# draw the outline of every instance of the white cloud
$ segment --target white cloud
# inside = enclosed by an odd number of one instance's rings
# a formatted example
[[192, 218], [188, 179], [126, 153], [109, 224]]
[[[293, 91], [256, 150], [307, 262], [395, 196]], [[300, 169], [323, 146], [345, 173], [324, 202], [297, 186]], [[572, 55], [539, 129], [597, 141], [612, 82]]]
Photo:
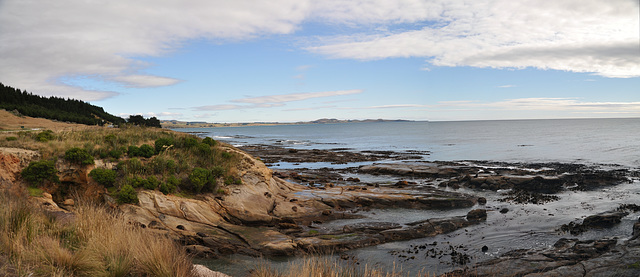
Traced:
[[[457, 0], [423, 1], [404, 1], [396, 2], [380, 0], [367, 1], [350, 1], [343, 5], [321, 5], [327, 12], [323, 16], [336, 21], [354, 24], [368, 24], [372, 22], [394, 23], [399, 22], [423, 23], [419, 29], [379, 33], [362, 34], [320, 39], [321, 45], [309, 46], [308, 50], [335, 58], [361, 59], [365, 60], [395, 57], [425, 57], [430, 64], [437, 66], [465, 66], [499, 68], [523, 68], [530, 67], [578, 72], [586, 72], [607, 77], [640, 77], [640, 51], [638, 47], [639, 13], [638, 2], [633, 0], [565, 0], [561, 1], [525, 0], [521, 1], [503, 0], [462, 2]], [[397, 8], [392, 11], [384, 11], [391, 6]]]
[[498, 86], [498, 88], [508, 88], [517, 87], [514, 85], [502, 85]]
[[122, 76], [112, 77], [111, 80], [124, 83], [130, 87], [154, 87], [167, 86], [175, 84], [179, 82], [179, 80], [171, 78], [157, 76], [147, 75], [126, 75]]
[[195, 107], [192, 109], [199, 111], [232, 110], [245, 109], [263, 108], [280, 107], [285, 105], [283, 103], [317, 98], [345, 95], [356, 94], [363, 92], [363, 90], [343, 90], [341, 91], [311, 92], [312, 93], [298, 93], [253, 97], [231, 100], [231, 102], [240, 103], [246, 103], [246, 105], [226, 104], [212, 105]]
[[242, 99], [232, 100], [232, 102], [241, 103], [250, 103], [254, 104], [271, 103], [281, 103], [286, 102], [299, 101], [313, 98], [328, 97], [334, 96], [355, 94], [362, 93], [364, 90], [357, 89], [355, 90], [351, 90], [331, 91], [321, 92], [299, 93], [286, 94], [246, 98]]
[[635, 113], [640, 113], [640, 102], [584, 102], [574, 98], [519, 98], [493, 102], [461, 101], [440, 102], [431, 108], [451, 108], [458, 109], [462, 108], [466, 109], [487, 110], [512, 110], [517, 111], [521, 110], [540, 111], [574, 111], [608, 113], [616, 112]]
[[427, 107], [427, 105], [409, 104], [394, 104], [392, 105], [387, 105], [375, 106], [367, 107], [367, 109], [381, 109], [400, 108], [418, 108]]
[[111, 92], [92, 91], [72, 86], [59, 84], [56, 80], [71, 76], [101, 76], [105, 80], [114, 80], [133, 87], [160, 86], [174, 84], [177, 80], [165, 77], [142, 75], [139, 71], [150, 65], [131, 58], [163, 55], [178, 47], [187, 39], [225, 39], [230, 40], [245, 39], [267, 34], [290, 34], [308, 13], [308, 3], [304, 1], [290, 0], [258, 1], [245, 0], [231, 1], [194, 0], [187, 2], [166, 0], [116, 1], [90, 1], [72, 0], [38, 1], [6, 0], [0, 3], [0, 78], [4, 83], [40, 94], [56, 91], [56, 95], [87, 100], [99, 100], [116, 95]]

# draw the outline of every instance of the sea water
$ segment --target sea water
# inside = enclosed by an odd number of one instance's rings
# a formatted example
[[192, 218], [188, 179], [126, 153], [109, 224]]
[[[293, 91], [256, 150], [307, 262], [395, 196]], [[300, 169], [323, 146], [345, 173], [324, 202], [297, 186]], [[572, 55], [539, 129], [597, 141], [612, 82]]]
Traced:
[[[564, 119], [560, 120], [520, 120], [441, 122], [385, 122], [260, 126], [180, 129], [180, 131], [197, 133], [202, 136], [208, 136], [237, 146], [257, 144], [309, 149], [347, 149], [351, 151], [402, 151], [413, 150], [430, 152], [422, 159], [428, 161], [447, 161], [472, 160], [518, 162], [553, 162], [618, 165], [633, 169], [640, 167], [640, 119]], [[411, 272], [423, 271], [439, 274], [462, 266], [448, 262], [448, 257], [437, 259], [426, 257], [423, 253], [407, 255], [416, 257], [408, 260], [395, 254], [419, 245], [430, 245], [437, 243], [437, 249], [446, 250], [449, 245], [462, 247], [471, 258], [470, 264], [496, 257], [515, 249], [549, 248], [561, 237], [590, 239], [613, 236], [623, 239], [631, 235], [631, 227], [640, 213], [632, 213], [614, 228], [589, 231], [577, 236], [559, 232], [558, 227], [573, 221], [579, 221], [589, 215], [614, 209], [620, 204], [640, 204], [640, 183], [635, 181], [594, 191], [580, 192], [566, 191], [558, 194], [561, 200], [541, 205], [500, 202], [501, 195], [491, 191], [481, 192], [463, 189], [459, 191], [486, 197], [489, 216], [485, 223], [472, 226], [444, 235], [428, 238], [393, 242], [346, 252], [361, 263], [389, 269], [398, 268]], [[392, 209], [361, 212], [368, 218], [327, 222], [324, 227], [333, 227], [363, 221], [395, 221], [400, 224], [432, 218], [464, 215], [472, 208], [463, 209], [426, 211]], [[215, 269], [237, 276], [243, 276], [261, 260], [237, 255], [214, 261], [198, 261]], [[289, 260], [264, 260], [274, 267], [286, 267]], [[504, 207], [510, 210], [505, 214], [496, 212]], [[489, 247], [487, 252], [481, 252], [483, 246]]]
[[352, 151], [401, 151], [414, 150], [431, 152], [423, 159], [435, 161], [476, 160], [518, 162], [555, 162], [597, 164], [617, 164], [630, 167], [640, 167], [640, 119], [636, 118], [626, 119], [580, 119], [524, 120], [465, 121], [449, 122], [384, 122], [288, 125], [177, 129], [186, 132], [196, 132], [237, 146], [261, 144], [306, 149], [348, 149]]

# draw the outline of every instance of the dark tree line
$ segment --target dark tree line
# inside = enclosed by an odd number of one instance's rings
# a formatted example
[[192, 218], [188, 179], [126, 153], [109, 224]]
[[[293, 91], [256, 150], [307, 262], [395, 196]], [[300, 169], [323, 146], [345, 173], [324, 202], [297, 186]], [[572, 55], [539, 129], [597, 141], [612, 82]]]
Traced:
[[102, 125], [109, 123], [117, 125], [125, 122], [124, 119], [110, 114], [106, 112], [102, 108], [79, 100], [62, 98], [53, 96], [47, 98], [30, 93], [24, 90], [17, 89], [0, 83], [0, 109], [11, 111], [17, 110], [21, 114], [27, 116], [44, 118], [67, 122], [71, 122], [89, 125]]
[[146, 119], [140, 115], [130, 115], [127, 121], [128, 123], [140, 126], [155, 127], [161, 128], [161, 124], [159, 120], [155, 117], [150, 117], [152, 118]]

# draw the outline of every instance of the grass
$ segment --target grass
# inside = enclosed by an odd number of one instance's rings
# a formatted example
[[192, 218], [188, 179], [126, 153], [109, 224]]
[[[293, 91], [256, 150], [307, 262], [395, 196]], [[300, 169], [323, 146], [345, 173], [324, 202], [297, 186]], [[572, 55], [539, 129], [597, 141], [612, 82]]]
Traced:
[[[0, 133], [0, 147], [20, 148], [38, 151], [41, 155], [41, 159], [51, 161], [64, 159], [70, 156], [69, 151], [74, 149], [74, 153], [89, 154], [88, 158], [83, 156], [80, 162], [93, 159], [112, 164], [120, 162], [118, 172], [115, 187], [120, 188], [126, 184], [128, 179], [136, 177], [148, 178], [152, 176], [162, 182], [167, 182], [171, 177], [179, 180], [176, 193], [186, 194], [193, 193], [180, 190], [194, 190], [192, 184], [187, 180], [190, 173], [198, 167], [213, 171], [218, 180], [211, 180], [211, 184], [206, 187], [206, 192], [216, 192], [222, 185], [239, 184], [238, 167], [240, 160], [237, 154], [227, 152], [227, 145], [210, 140], [202, 140], [192, 135], [158, 128], [146, 128], [134, 126], [128, 126], [121, 128], [111, 128], [95, 126], [86, 126], [81, 128], [60, 130], [55, 132], [47, 130], [29, 131], [23, 131], [16, 133]], [[129, 147], [138, 147], [144, 145], [154, 145], [157, 140], [172, 141], [172, 145], [161, 147], [162, 151], [156, 153], [151, 157], [131, 157], [126, 154]], [[46, 134], [47, 140], [42, 140], [42, 134]]]
[[[153, 235], [147, 231], [128, 223], [123, 216], [104, 207], [83, 203], [78, 204], [75, 215], [72, 220], [61, 220], [36, 208], [27, 200], [26, 192], [5, 192], [0, 193], [0, 234], [0, 257], [6, 257], [13, 273], [19, 276], [192, 276], [192, 263], [184, 250], [169, 238]], [[0, 275], [5, 276], [9, 267], [0, 268]]]
[[290, 263], [285, 271], [272, 269], [268, 264], [264, 263], [257, 266], [255, 270], [251, 273], [250, 277], [343, 277], [406, 277], [410, 276], [423, 277], [437, 276], [435, 274], [420, 272], [416, 273], [404, 272], [401, 269], [393, 268], [389, 271], [379, 268], [366, 265], [360, 265], [353, 261], [345, 261], [325, 256], [311, 256], [299, 261]]

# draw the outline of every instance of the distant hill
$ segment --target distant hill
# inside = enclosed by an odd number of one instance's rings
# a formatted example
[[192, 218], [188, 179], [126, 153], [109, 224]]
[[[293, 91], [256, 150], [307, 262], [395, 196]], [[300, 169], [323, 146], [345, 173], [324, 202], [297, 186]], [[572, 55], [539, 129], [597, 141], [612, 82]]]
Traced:
[[79, 100], [62, 98], [53, 96], [48, 98], [32, 94], [24, 90], [17, 89], [0, 83], [0, 109], [4, 109], [8, 111], [17, 111], [22, 115], [50, 119], [65, 122], [70, 122], [88, 125], [120, 124], [125, 122], [124, 119], [110, 114], [106, 112], [102, 108]]
[[272, 122], [262, 122], [240, 123], [218, 123], [196, 122], [189, 122], [174, 120], [161, 120], [162, 127], [167, 128], [196, 128], [219, 127], [230, 127], [253, 126], [283, 125], [319, 124], [346, 123], [355, 123], [378, 122], [410, 122], [410, 120], [396, 120], [376, 119], [354, 120], [348, 120], [330, 119], [324, 118], [318, 120], [303, 122], [288, 123]]

